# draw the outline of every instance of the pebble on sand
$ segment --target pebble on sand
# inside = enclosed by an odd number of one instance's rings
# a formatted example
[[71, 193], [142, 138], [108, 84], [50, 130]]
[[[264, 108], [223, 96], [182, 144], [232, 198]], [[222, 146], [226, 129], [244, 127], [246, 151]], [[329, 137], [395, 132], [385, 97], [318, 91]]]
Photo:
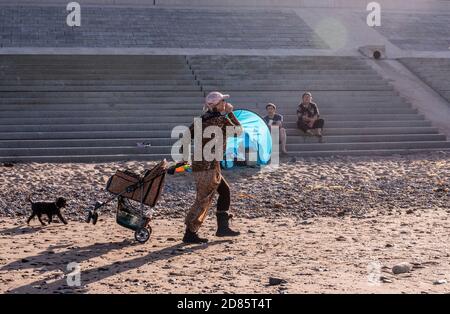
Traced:
[[269, 286], [278, 285], [287, 283], [287, 281], [283, 279], [279, 278], [271, 277], [269, 279]]
[[438, 279], [440, 280], [436, 280], [432, 283], [435, 285], [440, 285], [445, 284], [448, 282], [444, 279]]
[[403, 262], [398, 264], [394, 266], [393, 265], [392, 272], [395, 274], [409, 273], [412, 269], [412, 264], [411, 264], [407, 262]]

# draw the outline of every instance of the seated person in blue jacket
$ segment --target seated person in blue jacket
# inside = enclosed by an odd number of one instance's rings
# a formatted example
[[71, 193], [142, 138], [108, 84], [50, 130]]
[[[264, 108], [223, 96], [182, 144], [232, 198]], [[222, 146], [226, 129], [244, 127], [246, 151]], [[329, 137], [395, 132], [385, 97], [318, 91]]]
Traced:
[[279, 114], [276, 113], [276, 105], [272, 103], [268, 103], [266, 107], [267, 114], [264, 118], [264, 120], [270, 129], [273, 126], [278, 126], [279, 128], [281, 151], [282, 155], [286, 155], [287, 154], [286, 143], [286, 131], [282, 124], [283, 122], [283, 116]]
[[320, 118], [320, 116], [317, 104], [312, 102], [312, 94], [309, 92], [305, 92], [302, 96], [302, 101], [299, 105], [297, 111], [297, 115], [298, 119], [297, 123], [297, 127], [304, 132], [308, 134], [318, 136], [322, 141], [322, 131], [324, 124], [324, 120]]

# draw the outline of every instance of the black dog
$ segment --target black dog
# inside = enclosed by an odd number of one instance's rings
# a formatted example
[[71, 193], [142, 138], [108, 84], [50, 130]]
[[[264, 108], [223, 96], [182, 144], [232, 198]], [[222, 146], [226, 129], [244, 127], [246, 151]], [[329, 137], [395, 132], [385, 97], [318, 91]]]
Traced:
[[50, 224], [52, 221], [53, 215], [57, 215], [60, 220], [65, 224], [67, 224], [67, 222], [64, 218], [61, 213], [61, 208], [66, 207], [66, 200], [60, 196], [54, 203], [46, 202], [38, 202], [34, 203], [31, 199], [31, 195], [26, 198], [32, 205], [32, 212], [31, 216], [27, 219], [27, 224], [29, 224], [31, 220], [37, 215], [39, 220], [43, 226], [45, 223], [41, 220], [41, 216], [45, 213], [48, 217], [48, 223]]

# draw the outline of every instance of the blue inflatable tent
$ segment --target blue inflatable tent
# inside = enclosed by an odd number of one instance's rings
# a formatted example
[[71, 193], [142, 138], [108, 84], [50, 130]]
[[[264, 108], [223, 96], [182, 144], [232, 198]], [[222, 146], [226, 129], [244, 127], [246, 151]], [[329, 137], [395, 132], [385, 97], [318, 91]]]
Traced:
[[241, 124], [243, 128], [243, 134], [237, 137], [231, 137], [227, 139], [227, 147], [224, 158], [221, 164], [223, 168], [231, 168], [235, 166], [235, 161], [245, 161], [249, 156], [248, 152], [253, 152], [256, 158], [250, 161], [256, 162], [257, 165], [264, 165], [269, 163], [272, 151], [272, 140], [270, 130], [263, 119], [259, 115], [252, 111], [239, 109], [234, 111], [234, 114]]

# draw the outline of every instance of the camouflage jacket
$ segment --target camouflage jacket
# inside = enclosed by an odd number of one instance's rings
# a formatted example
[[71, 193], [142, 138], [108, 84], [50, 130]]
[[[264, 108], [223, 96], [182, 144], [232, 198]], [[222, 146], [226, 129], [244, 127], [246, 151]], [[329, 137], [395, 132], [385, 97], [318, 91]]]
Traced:
[[[227, 115], [223, 115], [218, 112], [211, 112], [209, 111], [201, 116], [202, 122], [202, 143], [201, 147], [203, 152], [205, 146], [212, 138], [204, 138], [203, 133], [206, 128], [210, 126], [215, 126], [219, 127], [222, 131], [223, 137], [223, 152], [227, 151], [226, 150], [226, 126], [240, 126], [239, 122], [232, 112]], [[202, 156], [201, 160], [192, 160], [192, 169], [194, 172], [210, 170], [211, 169], [220, 169], [220, 160], [207, 161], [204, 157], [202, 152]], [[191, 134], [191, 138], [194, 138], [194, 124], [193, 122], [189, 128]], [[243, 130], [240, 127], [237, 134]]]

